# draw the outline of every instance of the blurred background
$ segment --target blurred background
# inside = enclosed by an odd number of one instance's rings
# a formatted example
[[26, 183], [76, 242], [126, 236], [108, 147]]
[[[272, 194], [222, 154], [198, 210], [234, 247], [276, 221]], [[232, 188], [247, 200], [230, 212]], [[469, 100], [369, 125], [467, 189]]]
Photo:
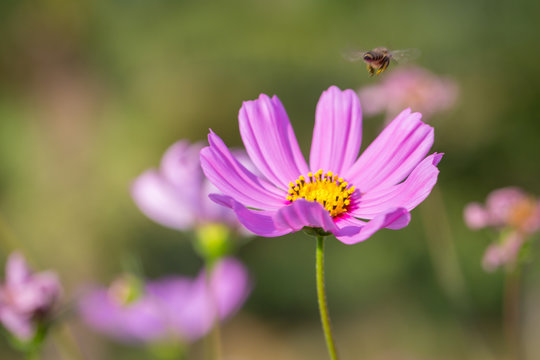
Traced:
[[[264, 93], [278, 95], [286, 108], [304, 153], [309, 153], [316, 104], [321, 92], [331, 85], [355, 89], [377, 83], [400, 65], [392, 64], [383, 77], [369, 77], [363, 64], [344, 61], [343, 51], [386, 46], [392, 49], [419, 48], [423, 54], [414, 63], [455, 81], [460, 89], [455, 107], [428, 119], [436, 130], [433, 150], [445, 153], [436, 192], [414, 211], [411, 224], [401, 231], [382, 230], [366, 242], [348, 247], [333, 239], [327, 240], [327, 293], [336, 339], [343, 359], [502, 359], [502, 271], [488, 275], [480, 266], [485, 247], [495, 238], [489, 231], [472, 232], [463, 224], [462, 209], [469, 201], [483, 201], [487, 193], [498, 187], [517, 185], [534, 194], [540, 194], [539, 138], [540, 134], [540, 48], [538, 44], [540, 2], [457, 1], [447, 2], [382, 0], [373, 2], [308, 0], [290, 1], [257, 1], [235, 0], [226, 2], [155, 0], [2, 0], [0, 9], [0, 261], [14, 248], [22, 249], [36, 269], [57, 269], [65, 286], [65, 299], [74, 299], [82, 282], [109, 283], [129, 257], [139, 258], [149, 279], [172, 273], [197, 274], [202, 264], [194, 252], [187, 235], [162, 227], [143, 216], [129, 195], [130, 182], [145, 169], [157, 166], [164, 150], [178, 139], [205, 140], [210, 127], [230, 146], [241, 146], [236, 117], [242, 102]], [[256, 238], [239, 249], [237, 256], [248, 265], [256, 285], [245, 307], [223, 327], [223, 342], [225, 359], [327, 359], [315, 298], [314, 239], [299, 233], [281, 238]], [[540, 263], [535, 256], [523, 274], [523, 340], [527, 359], [540, 359], [540, 345], [535, 337], [540, 329]], [[81, 346], [91, 359], [147, 359], [138, 349], [116, 344], [94, 333], [73, 318], [69, 321]], [[384, 116], [364, 117], [364, 149], [381, 129]], [[1, 359], [20, 359], [2, 339], [0, 353]], [[197, 342], [190, 357], [198, 360], [203, 343]]]

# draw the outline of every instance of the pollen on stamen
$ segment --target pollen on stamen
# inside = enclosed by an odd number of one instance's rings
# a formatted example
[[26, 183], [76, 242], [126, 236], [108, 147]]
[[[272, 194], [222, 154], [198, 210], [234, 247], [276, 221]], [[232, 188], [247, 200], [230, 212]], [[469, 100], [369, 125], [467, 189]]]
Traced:
[[290, 182], [288, 193], [286, 199], [291, 202], [301, 198], [311, 201], [318, 202], [328, 211], [333, 218], [348, 211], [351, 203], [351, 197], [355, 190], [355, 186], [351, 186], [342, 178], [330, 171], [325, 172], [321, 169], [314, 174], [310, 172], [307, 175], [307, 179], [302, 174], [294, 182]]

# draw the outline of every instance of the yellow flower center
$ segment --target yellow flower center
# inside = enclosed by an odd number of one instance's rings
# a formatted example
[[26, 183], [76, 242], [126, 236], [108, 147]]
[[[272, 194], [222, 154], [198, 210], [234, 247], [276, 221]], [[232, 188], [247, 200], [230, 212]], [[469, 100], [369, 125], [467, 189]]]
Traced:
[[314, 174], [308, 172], [308, 180], [302, 174], [294, 183], [290, 181], [287, 199], [292, 202], [300, 198], [320, 203], [329, 212], [332, 217], [336, 216], [347, 211], [351, 203], [351, 196], [355, 190], [355, 186], [349, 186], [347, 182], [330, 172], [323, 174], [323, 170], [319, 170]]

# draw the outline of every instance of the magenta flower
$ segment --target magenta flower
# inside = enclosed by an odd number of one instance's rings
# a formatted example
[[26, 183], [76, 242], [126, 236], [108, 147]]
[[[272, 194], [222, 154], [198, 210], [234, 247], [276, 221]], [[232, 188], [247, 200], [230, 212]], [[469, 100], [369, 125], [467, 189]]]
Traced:
[[23, 256], [19, 253], [15, 252], [10, 255], [6, 263], [5, 282], [0, 287], [0, 321], [7, 330], [20, 340], [25, 341], [31, 340], [34, 336], [39, 322], [45, 320], [53, 308], [61, 294], [61, 286], [57, 276], [54, 272], [48, 271], [33, 274]]
[[269, 237], [284, 235], [308, 227], [319, 228], [334, 235], [345, 244], [352, 244], [365, 240], [381, 228], [400, 229], [410, 222], [410, 211], [426, 198], [435, 184], [439, 172], [436, 166], [443, 155], [436, 153], [426, 156], [433, 143], [433, 128], [421, 121], [421, 114], [405, 110], [399, 114], [363, 153], [357, 158], [361, 141], [361, 107], [357, 96], [353, 90], [342, 91], [333, 85], [322, 94], [316, 109], [315, 122], [309, 165], [305, 161], [284, 108], [278, 98], [261, 94], [257, 100], [244, 102], [239, 114], [240, 132], [249, 157], [262, 175], [258, 176], [243, 166], [212, 130], [209, 135], [209, 146], [201, 150], [201, 165], [206, 176], [223, 194], [211, 194], [211, 198], [219, 204], [233, 209], [242, 224], [257, 235]]
[[374, 115], [380, 113], [386, 112], [387, 116], [392, 117], [399, 113], [404, 107], [409, 107], [422, 113], [426, 119], [437, 112], [449, 109], [456, 101], [458, 90], [457, 84], [453, 81], [449, 79], [440, 77], [424, 69], [417, 67], [402, 67], [390, 73], [379, 84], [365, 87], [359, 90], [359, 96], [361, 101], [364, 105], [364, 110], [367, 115]]
[[187, 342], [196, 340], [204, 335], [211, 329], [218, 313], [220, 321], [230, 317], [241, 307], [250, 291], [247, 271], [241, 263], [231, 258], [225, 258], [216, 264], [212, 273], [209, 286], [204, 270], [194, 279], [177, 276], [173, 276], [149, 282], [145, 285], [132, 276], [125, 276], [114, 282], [109, 289], [96, 288], [81, 300], [79, 308], [84, 321], [94, 329], [121, 341], [132, 342], [150, 342], [179, 338]]
[[233, 213], [229, 210], [217, 205], [208, 199], [208, 194], [218, 190], [206, 180], [200, 167], [199, 153], [203, 146], [201, 143], [191, 144], [183, 139], [175, 143], [166, 151], [162, 159], [160, 168], [147, 170], [132, 183], [131, 191], [134, 201], [144, 214], [161, 225], [178, 230], [186, 230], [196, 228], [202, 224], [215, 223], [223, 223], [235, 228], [239, 225]]
[[472, 229], [478, 229], [486, 227], [493, 227], [501, 233], [500, 241], [489, 246], [485, 253], [483, 262], [485, 270], [492, 271], [502, 265], [515, 263], [522, 246], [529, 237], [540, 230], [540, 200], [515, 187], [497, 189], [488, 195], [485, 207], [478, 203], [472, 203], [466, 206], [464, 213], [465, 222]]

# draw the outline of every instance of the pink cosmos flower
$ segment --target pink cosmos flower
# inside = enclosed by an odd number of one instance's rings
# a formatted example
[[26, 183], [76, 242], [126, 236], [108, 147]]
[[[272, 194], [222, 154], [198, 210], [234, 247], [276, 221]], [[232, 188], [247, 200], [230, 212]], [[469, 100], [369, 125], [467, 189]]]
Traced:
[[31, 340], [34, 336], [36, 331], [36, 327], [39, 321], [44, 320], [53, 308], [61, 294], [61, 286], [57, 276], [54, 272], [48, 271], [37, 273], [32, 273], [24, 257], [19, 252], [14, 252], [9, 257], [7, 261], [5, 274], [6, 278], [4, 284], [0, 285], [0, 321], [7, 330], [20, 340], [27, 341]]
[[505, 264], [511, 264], [515, 262], [522, 246], [531, 235], [540, 230], [540, 201], [517, 187], [508, 187], [495, 190], [488, 195], [485, 206], [475, 202], [467, 205], [464, 211], [464, 218], [467, 225], [472, 229], [478, 229], [491, 226], [501, 232], [502, 236], [500, 242], [492, 244], [488, 247], [484, 256], [483, 263], [485, 270], [492, 271]]
[[[204, 147], [202, 143], [191, 144], [184, 139], [173, 144], [165, 153], [162, 159], [160, 168], [147, 170], [132, 183], [131, 191], [134, 201], [144, 214], [154, 221], [164, 226], [179, 230], [188, 230], [204, 224], [215, 223], [222, 223], [234, 228], [240, 226], [232, 211], [217, 205], [208, 199], [208, 194], [218, 191], [204, 176], [200, 167], [199, 152]], [[247, 157], [239, 153], [239, 157], [243, 159]]]
[[212, 327], [216, 318], [216, 311], [220, 321], [230, 317], [241, 307], [250, 291], [249, 281], [246, 269], [240, 262], [232, 258], [225, 258], [216, 264], [209, 280], [203, 270], [195, 279], [178, 276], [172, 276], [149, 282], [144, 285], [134, 276], [125, 276], [118, 279], [108, 289], [96, 288], [80, 300], [79, 309], [84, 321], [94, 329], [121, 341], [130, 342], [149, 342], [179, 338], [187, 342], [196, 340], [206, 334]]
[[389, 117], [396, 116], [404, 107], [409, 107], [422, 113], [426, 119], [437, 112], [450, 108], [456, 101], [458, 90], [457, 84], [450, 79], [440, 77], [422, 68], [416, 67], [400, 67], [387, 75], [379, 84], [365, 87], [359, 90], [359, 96], [361, 101], [364, 106], [364, 110], [367, 115], [374, 115], [380, 113], [386, 112]]
[[210, 194], [213, 201], [233, 209], [242, 224], [257, 235], [269, 237], [284, 235], [308, 227], [319, 228], [332, 233], [345, 244], [352, 244], [365, 240], [381, 228], [400, 229], [410, 222], [410, 211], [426, 198], [435, 184], [439, 172], [436, 166], [443, 155], [436, 153], [426, 156], [433, 143], [433, 128], [421, 121], [421, 115], [404, 109], [357, 159], [361, 141], [361, 107], [357, 96], [353, 90], [342, 91], [334, 85], [322, 94], [316, 109], [314, 130], [309, 165], [305, 161], [284, 108], [278, 98], [261, 94], [257, 100], [244, 102], [239, 114], [240, 132], [249, 157], [262, 175], [257, 176], [243, 166], [232, 154], [220, 138], [211, 131], [209, 135], [209, 146], [201, 150], [201, 165], [208, 179], [224, 194]]

